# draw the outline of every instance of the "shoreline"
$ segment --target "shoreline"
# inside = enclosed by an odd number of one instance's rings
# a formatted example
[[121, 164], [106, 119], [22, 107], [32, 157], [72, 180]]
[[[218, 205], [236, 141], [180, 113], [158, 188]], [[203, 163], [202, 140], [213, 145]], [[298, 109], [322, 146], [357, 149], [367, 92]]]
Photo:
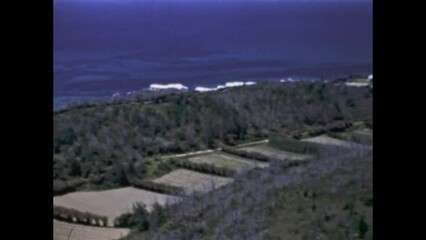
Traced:
[[197, 92], [199, 93], [217, 91], [229, 88], [240, 87], [254, 85], [261, 83], [280, 83], [303, 82], [312, 82], [321, 81], [326, 83], [330, 81], [345, 79], [350, 79], [354, 77], [358, 78], [362, 77], [367, 79], [373, 76], [371, 74], [351, 74], [348, 76], [322, 78], [290, 76], [283, 78], [266, 79], [254, 81], [253, 80], [241, 81], [242, 80], [235, 81], [231, 81], [214, 84], [204, 84], [188, 86], [174, 82], [162, 84], [151, 82], [150, 87], [132, 91], [118, 91], [107, 95], [93, 96], [95, 95], [87, 96], [82, 95], [60, 96], [54, 96], [53, 107], [53, 112], [56, 113], [67, 109], [71, 105], [77, 105], [85, 102], [102, 103], [111, 102], [119, 98], [125, 98], [127, 97], [145, 93], [163, 93], [167, 94], [176, 93], [182, 93]]

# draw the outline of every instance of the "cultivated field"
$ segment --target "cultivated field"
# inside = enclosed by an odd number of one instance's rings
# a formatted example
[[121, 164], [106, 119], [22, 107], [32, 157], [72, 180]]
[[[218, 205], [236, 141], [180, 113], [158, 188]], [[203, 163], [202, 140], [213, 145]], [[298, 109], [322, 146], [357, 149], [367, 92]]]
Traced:
[[368, 146], [360, 144], [354, 142], [346, 141], [334, 138], [325, 135], [321, 135], [323, 136], [319, 136], [310, 138], [303, 139], [302, 141], [310, 142], [327, 145], [335, 146], [339, 147], [352, 148], [364, 148], [368, 147]]
[[102, 216], [108, 216], [108, 225], [113, 226], [114, 219], [124, 213], [131, 212], [134, 204], [138, 202], [144, 203], [149, 211], [152, 206], [156, 202], [163, 205], [168, 202], [178, 201], [177, 197], [167, 195], [148, 191], [131, 187], [125, 187], [111, 190], [101, 191], [79, 192], [75, 192], [60, 196], [54, 197], [53, 201], [55, 206], [60, 206], [70, 208], [85, 212], [85, 211]]
[[184, 169], [177, 169], [168, 174], [165, 175], [157, 179], [153, 180], [155, 182], [167, 184], [172, 186], [181, 187], [185, 190], [186, 193], [190, 193], [194, 191], [199, 192], [206, 192], [232, 182], [233, 180], [232, 178], [215, 176], [215, 175], [206, 174]]
[[54, 231], [53, 232], [53, 239], [56, 240], [112, 240], [119, 239], [129, 234], [130, 230], [125, 228], [113, 228], [97, 227], [68, 223], [56, 220], [53, 220]]
[[355, 133], [365, 135], [372, 136], [373, 132], [371, 129], [365, 128], [364, 129], [360, 129], [355, 131]]
[[262, 144], [260, 145], [245, 147], [239, 148], [248, 152], [257, 152], [267, 156], [275, 158], [279, 160], [305, 160], [310, 158], [310, 156], [308, 155], [295, 153], [276, 149], [266, 144]]
[[249, 169], [253, 168], [257, 166], [263, 168], [268, 166], [269, 164], [267, 163], [256, 161], [251, 160], [225, 153], [213, 153], [215, 154], [200, 155], [202, 156], [193, 157], [188, 159], [189, 161], [199, 163], [208, 163], [216, 165], [214, 166], [224, 167], [237, 170], [238, 171], [244, 170], [245, 169]]
[[367, 128], [363, 129], [359, 129], [351, 131], [339, 133], [328, 134], [328, 136], [342, 140], [346, 141], [353, 142], [365, 145], [371, 145], [373, 140], [373, 131], [370, 129], [365, 129]]

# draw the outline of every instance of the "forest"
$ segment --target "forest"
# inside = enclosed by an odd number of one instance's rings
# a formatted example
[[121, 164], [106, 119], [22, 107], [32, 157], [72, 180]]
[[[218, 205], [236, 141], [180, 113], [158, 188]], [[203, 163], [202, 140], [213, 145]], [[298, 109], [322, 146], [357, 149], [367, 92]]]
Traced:
[[[54, 183], [54, 195], [78, 189], [103, 189], [130, 185], [135, 181], [148, 180], [168, 172], [177, 167], [173, 162], [160, 161], [159, 156], [163, 155], [231, 146], [241, 143], [269, 138], [274, 139], [278, 136], [286, 136], [287, 143], [293, 139], [310, 136], [314, 136], [329, 132], [336, 133], [343, 131], [354, 123], [362, 122], [372, 130], [372, 88], [364, 87], [347, 87], [342, 79], [326, 82], [291, 82], [287, 83], [265, 82], [254, 85], [203, 93], [191, 92], [142, 92], [126, 97], [117, 98], [107, 102], [95, 103], [86, 102], [72, 105], [54, 113], [53, 177]], [[290, 149], [297, 151], [316, 151], [312, 146], [307, 145], [299, 149]], [[292, 144], [283, 144], [290, 148]], [[274, 142], [276, 146], [281, 144]]]
[[[265, 82], [254, 85], [203, 93], [170, 91], [148, 92], [144, 91], [103, 102], [86, 102], [76, 103], [54, 113], [53, 178], [53, 194], [63, 196], [70, 192], [109, 189], [132, 186], [133, 191], [144, 191], [178, 197], [180, 201], [161, 204], [156, 202], [149, 207], [142, 202], [134, 204], [131, 212], [127, 212], [114, 219], [101, 214], [65, 206], [54, 206], [54, 219], [82, 225], [103, 226], [111, 220], [114, 227], [131, 229], [130, 234], [122, 238], [127, 240], [140, 239], [195, 239], [199, 240], [222, 239], [372, 239], [372, 136], [373, 126], [372, 111], [373, 89], [369, 87], [350, 87], [345, 84], [346, 78], [328, 82]], [[209, 178], [213, 187], [209, 190], [187, 191], [192, 184], [196, 185]], [[202, 150], [194, 156], [184, 154]], [[320, 141], [330, 141], [326, 145]]]

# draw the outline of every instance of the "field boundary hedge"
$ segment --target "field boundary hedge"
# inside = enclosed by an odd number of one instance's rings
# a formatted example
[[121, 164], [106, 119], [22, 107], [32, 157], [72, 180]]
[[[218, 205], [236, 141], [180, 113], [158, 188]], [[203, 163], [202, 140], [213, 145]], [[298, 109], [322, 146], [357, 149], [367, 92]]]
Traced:
[[61, 206], [54, 206], [53, 211], [53, 217], [56, 219], [72, 223], [77, 223], [85, 225], [99, 226], [103, 227], [107, 226], [108, 220], [107, 216], [102, 216], [94, 214], [87, 212], [83, 212], [75, 209], [63, 207]]

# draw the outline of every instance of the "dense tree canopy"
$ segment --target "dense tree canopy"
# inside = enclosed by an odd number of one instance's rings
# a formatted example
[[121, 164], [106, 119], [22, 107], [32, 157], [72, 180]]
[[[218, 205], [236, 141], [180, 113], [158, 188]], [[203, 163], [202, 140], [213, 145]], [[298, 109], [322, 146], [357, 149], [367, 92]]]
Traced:
[[337, 121], [349, 123], [363, 120], [372, 127], [372, 89], [366, 88], [347, 87], [339, 81], [325, 82], [266, 83], [205, 93], [188, 92], [168, 94], [155, 94], [144, 92], [137, 95], [109, 102], [93, 104], [82, 104], [54, 113], [54, 179], [83, 179], [91, 183], [108, 187], [127, 185], [134, 178], [144, 178], [147, 171], [147, 159], [151, 159], [160, 154], [182, 152], [216, 147], [222, 143], [230, 145], [240, 142], [263, 139], [272, 133], [294, 136], [302, 133], [313, 134], [321, 128], [330, 130], [330, 125]]

